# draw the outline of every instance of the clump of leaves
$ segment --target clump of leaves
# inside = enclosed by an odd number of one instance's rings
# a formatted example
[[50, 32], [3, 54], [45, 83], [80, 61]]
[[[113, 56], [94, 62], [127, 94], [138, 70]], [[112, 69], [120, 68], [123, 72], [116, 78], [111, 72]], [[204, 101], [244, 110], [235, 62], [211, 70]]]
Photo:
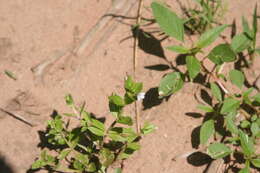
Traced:
[[[125, 81], [125, 95], [122, 97], [114, 93], [109, 98], [109, 106], [111, 114], [113, 115], [115, 120], [107, 128], [103, 122], [97, 119], [85, 110], [84, 106], [76, 106], [71, 95], [67, 95], [65, 98], [67, 104], [73, 111], [73, 113], [66, 113], [62, 115], [57, 115], [48, 121], [46, 136], [48, 140], [48, 144], [52, 145], [55, 150], [51, 155], [45, 148], [41, 153], [39, 157], [32, 165], [32, 169], [37, 169], [44, 168], [55, 171], [81, 173], [86, 172], [105, 173], [108, 167], [117, 161], [121, 161], [131, 156], [135, 151], [140, 149], [139, 141], [142, 135], [145, 135], [151, 132], [155, 129], [154, 125], [147, 123], [146, 122], [141, 130], [141, 134], [136, 132], [133, 127], [134, 122], [131, 116], [126, 116], [123, 111], [124, 107], [136, 101], [137, 101], [138, 95], [142, 89], [142, 83], [137, 83], [129, 76]], [[64, 121], [64, 116], [71, 118], [75, 118], [77, 122], [74, 126], [69, 124], [70, 121]], [[121, 169], [117, 167], [116, 172], [121, 172]]]
[[[213, 48], [211, 52], [200, 61], [198, 57], [198, 54], [203, 52], [203, 49], [207, 47], [213, 43], [219, 36], [229, 25], [225, 24], [214, 28], [209, 30], [202, 34], [192, 47], [189, 48], [183, 45], [176, 45], [167, 47], [168, 50], [184, 55], [187, 70], [185, 73], [179, 72], [173, 72], [166, 75], [164, 77], [161, 81], [159, 88], [159, 93], [160, 97], [164, 97], [172, 94], [176, 92], [182, 88], [185, 78], [188, 77], [192, 81], [201, 73], [203, 72], [207, 74], [210, 74], [209, 70], [205, 67], [203, 63], [207, 58], [213, 62], [216, 65], [217, 69], [226, 62], [233, 62], [237, 60], [237, 56], [235, 52], [232, 48], [230, 44], [220, 44]], [[151, 6], [152, 6], [154, 16], [161, 29], [168, 35], [184, 43], [184, 21], [180, 18], [172, 11], [161, 3], [153, 2]]]
[[231, 45], [233, 49], [236, 53], [241, 53], [245, 50], [247, 50], [247, 54], [248, 54], [250, 59], [249, 59], [248, 63], [249, 65], [252, 64], [256, 53], [258, 53], [260, 56], [260, 49], [258, 46], [257, 48], [256, 42], [258, 29], [257, 12], [257, 6], [256, 4], [254, 11], [252, 19], [252, 23], [251, 28], [246, 18], [243, 15], [242, 20], [243, 32], [238, 34], [234, 36], [232, 40]]
[[[260, 113], [259, 109], [260, 103], [260, 93], [258, 93], [252, 88], [242, 90], [244, 83], [244, 75], [239, 71], [235, 70], [231, 70], [229, 74], [230, 78], [229, 79], [231, 83], [242, 89], [237, 93], [230, 94], [232, 93], [225, 94], [219, 86], [215, 83], [210, 83], [211, 92], [215, 103], [211, 105], [200, 105], [197, 107], [207, 113], [207, 119], [203, 123], [200, 130], [200, 144], [207, 146], [207, 154], [214, 159], [220, 159], [226, 157], [236, 158], [235, 155], [242, 155], [245, 166], [239, 173], [250, 173], [250, 164], [260, 169], [260, 153], [256, 149], [260, 139]], [[211, 142], [208, 140], [214, 136], [215, 136], [215, 142]], [[234, 165], [237, 161], [239, 160], [234, 160]]]
[[193, 0], [196, 4], [194, 8], [187, 8], [183, 7], [184, 13], [185, 14], [187, 18], [185, 21], [185, 27], [191, 31], [193, 33], [195, 32], [202, 33], [207, 30], [212, 28], [215, 25], [219, 25], [218, 20], [223, 16], [225, 9], [225, 5], [223, 1], [224, 0]]

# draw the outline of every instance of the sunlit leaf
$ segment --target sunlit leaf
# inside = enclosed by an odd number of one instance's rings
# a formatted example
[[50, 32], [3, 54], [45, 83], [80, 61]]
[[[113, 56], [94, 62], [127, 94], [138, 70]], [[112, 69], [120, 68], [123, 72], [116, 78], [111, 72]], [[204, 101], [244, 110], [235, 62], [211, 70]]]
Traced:
[[242, 88], [243, 84], [244, 86], [245, 79], [244, 75], [241, 71], [233, 69], [233, 71], [232, 69], [229, 73], [229, 77], [232, 83], [237, 86], [237, 87]]
[[160, 98], [171, 95], [172, 94], [180, 90], [183, 86], [183, 80], [181, 74], [182, 73], [176, 72], [172, 72], [163, 77], [164, 78], [160, 81], [159, 90], [158, 88]]
[[239, 34], [233, 37], [231, 44], [232, 49], [237, 53], [241, 52], [246, 49], [250, 46], [251, 41], [244, 33], [240, 33], [242, 34]]
[[227, 156], [232, 153], [232, 150], [224, 144], [220, 143], [214, 143], [210, 145], [207, 150], [208, 155], [209, 155], [214, 159], [219, 159]]
[[167, 49], [180, 54], [187, 54], [191, 51], [187, 48], [182, 46], [170, 46], [165, 49]]
[[173, 11], [166, 7], [162, 4], [157, 2], [153, 2], [151, 5], [154, 17], [155, 17], [156, 21], [159, 25], [162, 30], [168, 35], [177, 39], [178, 40], [183, 41], [184, 39], [184, 28], [182, 19], [179, 18]]
[[220, 113], [223, 114], [229, 113], [231, 112], [235, 112], [238, 107], [239, 107], [240, 103], [240, 101], [229, 97], [225, 99], [222, 107]]
[[254, 145], [252, 138], [250, 137], [242, 131], [240, 129], [239, 134], [239, 135], [241, 146], [241, 147], [245, 155], [250, 157], [255, 152]]
[[189, 73], [190, 78], [193, 79], [199, 74], [201, 66], [199, 60], [198, 60], [193, 56], [187, 56], [186, 59], [187, 68]]
[[200, 144], [205, 144], [207, 143], [209, 138], [214, 134], [215, 130], [214, 124], [214, 120], [210, 119], [212, 120], [208, 120], [203, 123], [200, 130]]
[[197, 43], [196, 42], [196, 47], [201, 48], [207, 47], [208, 46], [215, 41], [220, 34], [222, 32], [229, 26], [225, 24], [226, 25], [223, 25], [219, 26], [207, 31], [203, 34], [200, 37]]
[[217, 84], [213, 83], [210, 83], [210, 85], [211, 91], [213, 95], [218, 101], [222, 102], [222, 94], [220, 89]]
[[222, 62], [232, 62], [236, 60], [236, 55], [235, 53], [231, 48], [229, 44], [221, 44], [212, 49], [210, 53], [208, 56], [209, 59], [214, 63], [218, 65], [220, 65], [224, 63]]

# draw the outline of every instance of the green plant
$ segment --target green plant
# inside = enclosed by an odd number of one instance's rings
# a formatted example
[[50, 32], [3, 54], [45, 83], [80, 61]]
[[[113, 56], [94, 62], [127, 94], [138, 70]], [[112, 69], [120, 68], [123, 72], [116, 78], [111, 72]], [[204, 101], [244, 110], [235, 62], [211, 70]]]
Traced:
[[257, 13], [257, 6], [256, 4], [254, 11], [252, 21], [252, 26], [250, 27], [248, 22], [245, 17], [242, 17], [242, 20], [243, 32], [234, 36], [232, 40], [231, 45], [233, 49], [236, 53], [240, 53], [244, 51], [246, 49], [249, 56], [249, 64], [252, 64], [256, 53], [258, 53], [260, 56], [260, 48], [257, 48], [256, 45], [257, 34], [258, 30]]
[[203, 33], [205, 31], [212, 28], [215, 24], [216, 25], [220, 24], [216, 21], [223, 16], [225, 10], [223, 0], [194, 0], [195, 4], [197, 5], [193, 8], [188, 8], [182, 7], [187, 18], [185, 21], [185, 27], [186, 27], [193, 32]]
[[[175, 52], [181, 54], [185, 55], [186, 65], [187, 69], [185, 73], [179, 72], [173, 72], [166, 75], [162, 80], [159, 87], [159, 93], [160, 97], [164, 97], [172, 94], [182, 88], [184, 80], [187, 76], [192, 81], [197, 77], [199, 73], [203, 72], [215, 78], [219, 77], [215, 75], [206, 68], [203, 63], [207, 58], [211, 60], [218, 68], [214, 69], [218, 69], [226, 62], [233, 62], [237, 59], [235, 53], [230, 44], [220, 44], [213, 48], [211, 52], [201, 60], [197, 57], [199, 53], [203, 53], [203, 49], [207, 47], [213, 43], [218, 37], [229, 25], [225, 24], [214, 28], [207, 31], [199, 37], [199, 39], [189, 48], [182, 45], [176, 45], [167, 47], [167, 49]], [[183, 20], [178, 17], [175, 13], [168, 8], [161, 4], [153, 1], [152, 6], [154, 16], [161, 29], [168, 35], [175, 38], [180, 41], [184, 43], [184, 27]]]
[[[209, 53], [205, 53], [204, 49], [213, 43], [219, 36], [229, 25], [222, 25], [208, 30], [199, 37], [195, 44], [188, 48], [188, 47], [181, 45], [168, 46], [167, 49], [183, 55], [186, 63], [186, 72], [176, 71], [166, 74], [161, 81], [158, 90], [160, 98], [166, 97], [179, 91], [183, 86], [185, 81], [189, 81], [193, 82], [200, 73], [209, 78], [201, 83], [207, 90], [210, 90], [213, 101], [211, 105], [207, 104], [199, 105], [198, 108], [206, 112], [206, 115], [200, 129], [200, 144], [206, 146], [208, 155], [215, 159], [219, 159], [228, 157], [236, 162], [236, 154], [242, 155], [245, 166], [239, 173], [249, 173], [251, 164], [260, 169], [260, 154], [256, 150], [257, 145], [260, 137], [260, 93], [253, 88], [246, 88], [244, 84], [246, 79], [243, 72], [238, 69], [232, 69], [226, 74], [222, 72], [225, 64], [230, 63], [235, 63], [239, 58], [238, 53], [246, 49], [250, 52], [258, 51], [255, 47], [255, 43], [257, 28], [257, 10], [255, 7], [252, 30], [249, 28], [247, 22], [243, 17], [243, 22], [244, 32], [234, 37], [231, 43], [222, 43], [215, 46]], [[153, 11], [154, 16], [162, 31], [168, 35], [184, 43], [184, 21], [178, 17], [175, 13], [161, 3], [153, 2], [151, 6]], [[241, 91], [233, 93], [226, 87], [226, 84], [234, 85]], [[215, 67], [209, 70], [203, 63], [207, 58]], [[244, 42], [245, 37], [251, 43]], [[201, 53], [204, 58], [199, 58]]]
[[[136, 151], [140, 149], [139, 141], [141, 137], [153, 131], [155, 127], [151, 124], [145, 122], [140, 134], [136, 132], [133, 127], [134, 122], [132, 117], [125, 115], [123, 111], [124, 107], [138, 100], [138, 95], [142, 89], [142, 83], [135, 83], [130, 76], [125, 81], [125, 95], [122, 97], [116, 94], [109, 95], [109, 106], [111, 114], [114, 116], [114, 120], [107, 128], [104, 122], [97, 119], [85, 110], [84, 105], [80, 106], [76, 106], [71, 95], [65, 96], [66, 103], [73, 111], [73, 113], [65, 113], [62, 115], [57, 115], [48, 121], [46, 136], [48, 140], [48, 144], [55, 148], [51, 155], [45, 148], [41, 153], [39, 157], [32, 165], [32, 169], [44, 168], [61, 172], [73, 172], [78, 173], [89, 172], [102, 173], [106, 172], [107, 168], [115, 162], [123, 160], [127, 158]], [[121, 172], [121, 168], [117, 168], [114, 172]], [[74, 118], [76, 122], [71, 123], [70, 118]], [[68, 117], [67, 121], [64, 120], [64, 116]]]
[[[239, 93], [223, 93], [223, 90], [215, 83], [210, 83], [211, 92], [214, 100], [213, 105], [198, 105], [198, 108], [206, 112], [206, 117], [200, 129], [200, 144], [206, 146], [208, 155], [215, 159], [220, 159], [226, 157], [232, 158], [231, 159], [235, 165], [237, 161], [235, 156], [238, 155], [244, 156], [242, 160], [245, 164], [245, 168], [241, 169], [240, 173], [250, 173], [250, 164], [260, 169], [260, 154], [256, 150], [260, 140], [260, 113], [259, 109], [260, 103], [260, 93], [256, 93], [252, 87], [243, 91], [244, 79], [243, 75], [240, 71], [234, 70], [229, 71], [229, 81], [241, 89]], [[209, 140], [214, 136], [215, 140]]]

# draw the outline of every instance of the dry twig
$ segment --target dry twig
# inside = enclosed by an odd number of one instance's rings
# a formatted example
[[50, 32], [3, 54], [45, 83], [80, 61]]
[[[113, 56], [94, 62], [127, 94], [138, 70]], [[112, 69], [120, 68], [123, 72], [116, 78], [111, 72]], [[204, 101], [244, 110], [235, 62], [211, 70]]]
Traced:
[[1, 111], [5, 113], [10, 116], [11, 116], [16, 119], [32, 127], [35, 126], [35, 125], [28, 120], [26, 119], [22, 116], [16, 113], [11, 112], [4, 109], [0, 107], [0, 111]]

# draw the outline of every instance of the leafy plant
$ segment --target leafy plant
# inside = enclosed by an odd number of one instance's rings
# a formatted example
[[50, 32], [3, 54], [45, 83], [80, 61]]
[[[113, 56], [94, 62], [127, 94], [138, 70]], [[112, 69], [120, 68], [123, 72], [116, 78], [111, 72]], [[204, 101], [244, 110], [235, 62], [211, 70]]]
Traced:
[[[186, 76], [192, 81], [203, 71], [209, 73], [208, 69], [203, 65], [203, 61], [207, 58], [209, 59], [218, 66], [220, 66], [225, 62], [234, 62], [236, 59], [236, 55], [232, 48], [230, 44], [221, 44], [215, 47], [209, 54], [207, 57], [201, 60], [197, 57], [199, 53], [203, 52], [203, 49], [207, 47], [213, 43], [217, 39], [221, 32], [222, 32], [230, 25], [222, 25], [209, 30], [202, 34], [192, 47], [189, 48], [185, 46], [181, 45], [176, 45], [167, 47], [167, 49], [173, 51], [177, 53], [184, 54], [185, 56], [186, 65], [187, 69], [186, 73], [179, 72], [175, 72], [165, 75], [160, 84], [159, 89], [159, 95], [162, 97], [170, 95], [182, 88]], [[171, 30], [171, 36], [179, 40], [179, 38], [184, 38], [183, 32], [184, 28], [184, 22], [178, 22], [183, 20], [179, 18], [174, 12], [169, 12], [170, 10], [162, 4], [153, 1], [152, 6], [154, 16], [157, 22], [163, 31], [167, 34], [168, 30]], [[178, 24], [174, 25], [176, 19]], [[171, 19], [171, 23], [167, 22]], [[171, 28], [176, 28], [172, 31]], [[184, 39], [180, 41], [184, 42]], [[160, 25], [163, 23], [163, 26]], [[178, 37], [175, 36], [178, 35]]]
[[[168, 96], [177, 92], [183, 87], [185, 81], [194, 81], [200, 73], [208, 78], [208, 82], [200, 83], [211, 92], [213, 101], [210, 105], [208, 104], [199, 105], [198, 108], [206, 112], [206, 115], [200, 129], [200, 144], [206, 146], [208, 155], [215, 159], [220, 159], [229, 157], [236, 161], [235, 154], [243, 155], [244, 167], [239, 173], [250, 173], [250, 166], [260, 168], [260, 153], [257, 152], [256, 147], [259, 142], [260, 134], [260, 113], [259, 109], [260, 103], [260, 93], [253, 88], [246, 88], [244, 84], [246, 80], [242, 69], [230, 69], [226, 75], [223, 71], [224, 64], [231, 63], [235, 63], [239, 58], [238, 53], [247, 49], [250, 55], [258, 51], [255, 47], [255, 42], [257, 30], [257, 8], [255, 8], [254, 13], [252, 29], [248, 26], [248, 22], [243, 18], [243, 24], [244, 32], [235, 36], [230, 43], [222, 43], [215, 46], [209, 53], [205, 53], [204, 49], [212, 44], [229, 25], [221, 25], [208, 30], [201, 35], [195, 43], [190, 47], [182, 45], [175, 45], [167, 47], [167, 49], [179, 54], [182, 54], [185, 59], [186, 65], [186, 72], [175, 71], [165, 75], [162, 79], [159, 86], [159, 94], [161, 98]], [[182, 31], [184, 27], [185, 22], [181, 19], [172, 11], [167, 7], [162, 4], [157, 2], [153, 2], [152, 7], [154, 16], [162, 31], [166, 33], [170, 30], [172, 32], [170, 36], [180, 41], [185, 42], [185, 38]], [[225, 86], [227, 84], [236, 86], [240, 92], [233, 93]], [[214, 64], [214, 68], [209, 70], [203, 63], [207, 59]], [[167, 20], [171, 20], [171, 24], [167, 25]], [[199, 54], [203, 54], [203, 58], [199, 58]], [[169, 15], [164, 14], [174, 14], [174, 18]], [[174, 25], [174, 19], [178, 24]], [[158, 12], [157, 8], [161, 9]], [[183, 21], [182, 24], [178, 21]], [[205, 3], [205, 1], [199, 1]], [[163, 27], [160, 25], [163, 23]]]
[[260, 56], [260, 48], [256, 47], [256, 42], [258, 29], [257, 12], [257, 6], [256, 4], [254, 11], [252, 19], [252, 24], [250, 28], [248, 21], [243, 15], [242, 20], [243, 32], [234, 36], [232, 40], [231, 45], [233, 49], [236, 53], [240, 53], [244, 51], [245, 50], [247, 50], [247, 52], [250, 58], [249, 60], [249, 64], [252, 64], [253, 61], [256, 53], [258, 53]]
[[[41, 153], [39, 157], [32, 165], [32, 169], [44, 168], [61, 172], [71, 172], [80, 173], [87, 172], [104, 173], [110, 165], [117, 161], [121, 161], [131, 156], [135, 151], [140, 149], [139, 141], [142, 136], [152, 132], [155, 128], [155, 126], [146, 122], [141, 130], [141, 133], [136, 133], [133, 127], [134, 122], [131, 116], [126, 116], [123, 110], [125, 106], [126, 106], [138, 100], [138, 95], [142, 89], [142, 83], [137, 83], [129, 76], [125, 81], [125, 95], [122, 97], [114, 93], [108, 98], [110, 111], [114, 117], [114, 120], [107, 128], [104, 122], [97, 119], [85, 110], [84, 105], [77, 107], [71, 95], [65, 96], [66, 103], [73, 111], [73, 113], [57, 114], [53, 119], [49, 120], [46, 132], [46, 136], [49, 144], [56, 150], [50, 154], [45, 148]], [[70, 124], [70, 119], [75, 118], [76, 122]], [[118, 168], [114, 171], [118, 173], [122, 170]], [[65, 121], [64, 116], [69, 118]]]
[[[199, 105], [198, 108], [206, 112], [207, 112], [207, 121], [204, 121], [201, 127], [200, 134], [200, 144], [207, 146], [207, 154], [211, 156], [214, 159], [220, 159], [228, 156], [232, 158], [236, 155], [242, 155], [244, 160], [245, 166], [239, 173], [250, 173], [250, 164], [260, 169], [260, 153], [256, 152], [256, 149], [260, 139], [260, 114], [259, 110], [260, 102], [256, 99], [259, 97], [260, 93], [255, 93], [254, 89], [252, 88], [245, 90], [245, 91], [241, 89], [240, 93], [228, 94], [223, 94], [224, 99], [222, 99], [221, 89], [216, 83], [211, 83], [211, 91], [212, 95], [215, 100], [215, 103], [211, 105]], [[234, 84], [240, 87], [245, 83], [241, 78], [241, 73], [236, 73], [231, 80], [237, 81]], [[216, 139], [217, 137], [217, 142], [210, 142], [210, 140], [214, 135]], [[220, 123], [223, 121], [225, 123]]]
[[194, 8], [190, 8], [182, 7], [187, 18], [186, 20], [185, 18], [185, 27], [189, 29], [191, 32], [195, 32], [202, 33], [207, 30], [213, 28], [214, 25], [219, 25], [218, 20], [223, 16], [225, 9], [225, 5], [222, 0], [194, 0], [195, 4], [196, 4]]

